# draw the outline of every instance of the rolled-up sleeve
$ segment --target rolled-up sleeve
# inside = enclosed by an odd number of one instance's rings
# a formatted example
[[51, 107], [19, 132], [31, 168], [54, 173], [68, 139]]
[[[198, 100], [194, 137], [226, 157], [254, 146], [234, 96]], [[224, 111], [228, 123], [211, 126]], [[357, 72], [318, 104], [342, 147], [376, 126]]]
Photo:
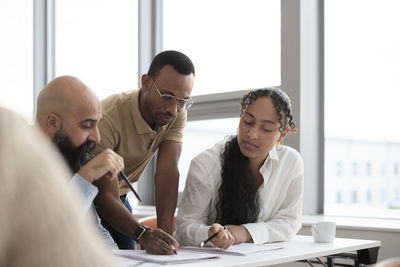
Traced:
[[187, 111], [185, 110], [178, 114], [178, 116], [175, 121], [171, 127], [168, 131], [164, 139], [165, 140], [173, 141], [181, 143], [183, 143], [183, 131], [186, 125], [187, 115]]
[[94, 199], [98, 193], [98, 188], [92, 184], [88, 182], [88, 181], [78, 174], [76, 173], [72, 178], [71, 182], [75, 188], [79, 191], [79, 193], [81, 200], [82, 205], [86, 213], [88, 211], [94, 200]]

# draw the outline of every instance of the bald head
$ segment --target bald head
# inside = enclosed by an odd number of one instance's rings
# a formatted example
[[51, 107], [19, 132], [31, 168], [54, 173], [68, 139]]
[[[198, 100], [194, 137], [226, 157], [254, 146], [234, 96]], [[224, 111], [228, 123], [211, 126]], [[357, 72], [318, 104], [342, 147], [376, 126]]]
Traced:
[[[45, 133], [52, 139], [54, 135], [62, 127], [74, 125], [78, 126], [84, 122], [89, 121], [97, 123], [101, 118], [101, 103], [97, 96], [80, 80], [78, 78], [71, 76], [61, 76], [51, 81], [43, 88], [38, 97], [37, 104], [36, 122], [37, 122]], [[75, 134], [77, 129], [72, 128], [69, 134], [71, 137]]]
[[36, 120], [40, 125], [47, 114], [52, 112], [57, 114], [62, 117], [70, 115], [70, 113], [82, 106], [89, 105], [98, 104], [99, 101], [96, 95], [81, 81], [77, 78], [72, 76], [62, 76], [57, 78], [56, 78], [50, 82], [43, 88], [38, 97], [37, 104], [37, 109]]

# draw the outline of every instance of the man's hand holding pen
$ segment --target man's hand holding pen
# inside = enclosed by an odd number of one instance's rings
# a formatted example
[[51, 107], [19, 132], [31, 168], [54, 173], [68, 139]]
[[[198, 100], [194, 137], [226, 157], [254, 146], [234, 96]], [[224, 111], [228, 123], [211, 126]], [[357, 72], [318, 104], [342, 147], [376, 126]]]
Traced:
[[208, 231], [208, 236], [211, 237], [212, 235], [216, 235], [208, 242], [210, 242], [216, 247], [223, 248], [221, 249], [226, 249], [230, 247], [235, 242], [235, 238], [233, 236], [226, 227], [216, 223], [215, 223], [210, 226], [210, 227]]
[[95, 157], [94, 157], [78, 171], [78, 174], [91, 183], [99, 179], [103, 179], [104, 178], [112, 180], [117, 178], [120, 171], [124, 169], [124, 161], [122, 157], [110, 149], [106, 149], [101, 153]]
[[179, 243], [170, 235], [159, 228], [151, 231], [146, 231], [143, 236], [139, 241], [142, 247], [144, 247], [147, 252], [151, 254], [164, 255], [171, 255], [176, 254], [176, 248], [179, 248]]

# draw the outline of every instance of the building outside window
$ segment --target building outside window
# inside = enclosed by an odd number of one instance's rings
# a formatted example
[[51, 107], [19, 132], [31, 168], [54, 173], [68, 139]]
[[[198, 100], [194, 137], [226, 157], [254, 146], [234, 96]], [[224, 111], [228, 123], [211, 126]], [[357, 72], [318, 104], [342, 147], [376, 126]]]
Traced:
[[[325, 7], [325, 110], [325, 177], [325, 199], [324, 212], [328, 215], [341, 215], [396, 218], [400, 218], [400, 205], [394, 194], [389, 193], [400, 189], [400, 179], [396, 178], [398, 172], [397, 167], [387, 169], [400, 158], [400, 145], [399, 126], [393, 116], [398, 113], [398, 100], [400, 96], [400, 79], [398, 73], [400, 66], [400, 35], [396, 34], [400, 20], [398, 13], [400, 9], [400, 2], [395, 0], [325, 0]], [[349, 174], [345, 173], [346, 186], [352, 193], [351, 200], [339, 202], [331, 194], [344, 186], [336, 181], [334, 173], [330, 173], [329, 166], [340, 160], [352, 165], [353, 171]], [[367, 162], [367, 174], [370, 178], [365, 180], [361, 171], [355, 172], [355, 163]], [[367, 190], [367, 202], [360, 197]], [[372, 171], [371, 165], [376, 167], [377, 171]]]
[[[280, 1], [250, 0], [246, 1], [232, 0], [221, 0], [217, 1], [209, 0], [196, 1], [178, 0], [163, 1], [163, 50], [171, 49], [181, 51], [186, 54], [193, 60], [196, 70], [195, 84], [192, 93], [196, 102], [196, 96], [200, 96], [209, 101], [214, 101], [217, 93], [224, 93], [229, 96], [233, 91], [239, 91], [270, 86], [279, 86], [281, 82], [281, 32]], [[184, 134], [184, 145], [179, 165], [180, 173], [180, 181], [179, 190], [183, 191], [190, 160], [199, 153], [220, 141], [229, 134], [236, 134], [239, 119], [240, 97], [230, 114], [221, 115], [220, 119], [214, 120], [215, 115], [212, 111], [205, 115], [198, 121], [188, 121]]]

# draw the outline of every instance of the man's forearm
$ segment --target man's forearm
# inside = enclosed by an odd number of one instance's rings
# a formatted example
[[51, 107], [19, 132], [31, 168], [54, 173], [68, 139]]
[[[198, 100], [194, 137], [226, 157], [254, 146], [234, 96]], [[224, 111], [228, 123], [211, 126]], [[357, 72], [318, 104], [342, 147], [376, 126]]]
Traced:
[[155, 198], [157, 217], [157, 221], [158, 227], [170, 234], [174, 233], [173, 232], [173, 220], [177, 202], [178, 189], [179, 179], [179, 174], [177, 173], [173, 175], [166, 177], [165, 174], [161, 177], [156, 174], [155, 181]]
[[110, 195], [106, 196], [99, 194], [95, 200], [96, 205], [99, 210], [101, 215], [106, 219], [108, 223], [112, 225], [115, 229], [124, 234], [131, 237], [133, 232], [138, 225], [138, 223], [133, 216], [120, 200], [120, 199]]

